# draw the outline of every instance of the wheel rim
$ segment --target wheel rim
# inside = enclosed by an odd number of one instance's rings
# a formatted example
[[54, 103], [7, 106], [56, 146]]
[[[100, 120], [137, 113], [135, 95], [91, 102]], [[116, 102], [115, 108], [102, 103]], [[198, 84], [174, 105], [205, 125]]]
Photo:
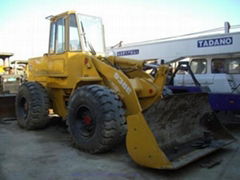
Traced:
[[96, 124], [94, 118], [92, 117], [93, 115], [89, 108], [85, 106], [82, 106], [78, 108], [76, 115], [76, 119], [75, 124], [77, 128], [78, 133], [82, 136], [88, 138], [93, 136], [95, 132]]
[[29, 109], [29, 105], [26, 99], [23, 97], [22, 99], [21, 97], [20, 104], [20, 111], [23, 118], [26, 119], [28, 115]]

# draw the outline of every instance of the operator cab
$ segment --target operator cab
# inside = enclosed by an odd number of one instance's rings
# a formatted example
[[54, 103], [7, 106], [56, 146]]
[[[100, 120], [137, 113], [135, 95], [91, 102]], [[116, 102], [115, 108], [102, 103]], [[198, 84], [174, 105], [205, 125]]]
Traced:
[[[194, 74], [196, 78], [202, 86], [209, 87], [209, 88], [211, 92], [224, 93], [239, 93], [240, 91], [240, 86], [239, 88], [240, 80], [240, 56], [238, 55], [230, 55], [232, 56], [225, 55], [221, 55], [223, 56], [217, 55], [219, 56], [209, 56], [193, 57], [189, 59], [191, 69]], [[177, 74], [174, 81], [174, 85], [179, 86], [194, 86], [194, 83], [190, 75], [185, 73], [186, 74]]]
[[6, 72], [6, 70], [10, 69], [8, 68], [10, 64], [10, 62], [9, 58], [14, 55], [13, 54], [13, 53], [4, 52], [0, 52], [0, 61], [1, 59], [0, 64], [0, 75], [5, 74]]
[[105, 46], [104, 33], [103, 26], [101, 18], [93, 16], [85, 15], [77, 13], [74, 11], [67, 11], [67, 12], [54, 16], [47, 17], [51, 22], [50, 29], [49, 48], [48, 55], [52, 55], [61, 54], [65, 52], [89, 52], [94, 55], [97, 54], [104, 54], [105, 50]]

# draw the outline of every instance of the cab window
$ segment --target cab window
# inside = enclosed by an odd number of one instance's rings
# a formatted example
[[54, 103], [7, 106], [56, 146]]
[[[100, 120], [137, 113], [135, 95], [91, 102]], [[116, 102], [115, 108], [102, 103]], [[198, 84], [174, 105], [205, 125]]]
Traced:
[[50, 54], [54, 53], [55, 47], [55, 37], [56, 29], [56, 25], [53, 21], [53, 24], [52, 22], [50, 28], [50, 32], [49, 47], [49, 52]]
[[81, 50], [80, 41], [78, 29], [76, 20], [76, 16], [73, 14], [70, 15], [69, 31], [69, 50], [72, 51], [79, 51]]
[[205, 74], [207, 71], [207, 63], [206, 59], [193, 59], [190, 64], [191, 70], [192, 70], [194, 74]]
[[229, 73], [232, 74], [240, 74], [240, 58], [238, 59], [229, 59], [228, 64]]
[[225, 61], [226, 63], [226, 59], [220, 58], [216, 59], [213, 59], [212, 62], [212, 73], [227, 73], [228, 71], [227, 67]]
[[65, 50], [65, 20], [62, 18], [60, 19], [56, 22], [57, 29], [56, 42], [56, 53], [63, 53]]

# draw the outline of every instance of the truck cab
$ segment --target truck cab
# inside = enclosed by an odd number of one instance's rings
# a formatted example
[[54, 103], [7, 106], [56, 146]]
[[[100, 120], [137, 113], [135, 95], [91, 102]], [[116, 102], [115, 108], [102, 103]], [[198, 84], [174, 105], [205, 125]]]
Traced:
[[[209, 87], [210, 91], [216, 93], [232, 93], [239, 94], [240, 92], [240, 86], [239, 88], [240, 80], [240, 55], [235, 55], [237, 56], [232, 55], [230, 56], [226, 55], [218, 56], [209, 56], [191, 57], [189, 61], [190, 63], [191, 70], [192, 70], [196, 78], [202, 86], [206, 86]], [[194, 83], [191, 77], [188, 73], [178, 73], [174, 81], [174, 85], [179, 86], [194, 86]]]
[[[219, 111], [229, 111], [227, 110], [235, 111], [239, 111], [240, 107], [240, 54], [235, 54], [233, 55], [225, 55], [205, 56], [201, 56], [193, 57], [189, 58], [190, 67], [196, 78], [202, 87], [207, 87], [209, 91], [209, 100], [214, 110]], [[183, 91], [189, 92], [191, 88], [195, 86], [194, 82], [190, 74], [186, 72], [180, 72], [175, 76], [173, 90], [176, 89]]]

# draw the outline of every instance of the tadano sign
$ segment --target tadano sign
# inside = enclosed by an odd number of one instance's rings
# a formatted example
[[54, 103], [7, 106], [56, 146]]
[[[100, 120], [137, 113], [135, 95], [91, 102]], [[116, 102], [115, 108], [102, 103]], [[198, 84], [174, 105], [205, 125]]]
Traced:
[[198, 40], [197, 43], [197, 47], [199, 48], [206, 47], [221, 46], [229, 45], [233, 44], [233, 41], [232, 37], [224, 37], [224, 38], [208, 39], [202, 40]]

